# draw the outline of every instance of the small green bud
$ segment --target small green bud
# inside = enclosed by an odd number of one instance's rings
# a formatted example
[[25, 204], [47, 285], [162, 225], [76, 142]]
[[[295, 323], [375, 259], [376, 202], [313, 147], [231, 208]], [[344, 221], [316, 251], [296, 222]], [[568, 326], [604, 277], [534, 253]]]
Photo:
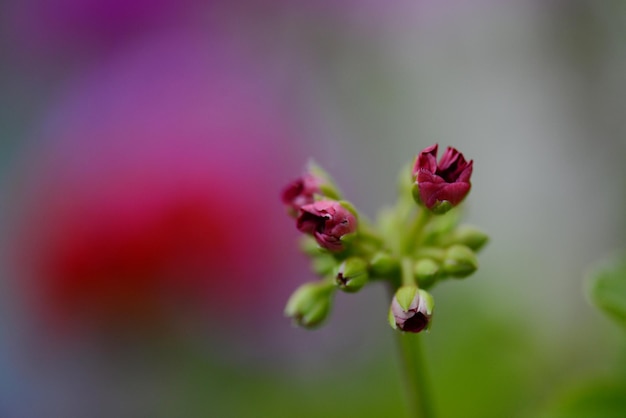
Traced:
[[357, 239], [358, 235], [356, 232], [352, 232], [354, 233], [349, 233], [344, 235], [340, 237], [340, 240], [342, 244], [350, 245], [351, 244]]
[[299, 287], [290, 297], [285, 308], [285, 316], [292, 318], [295, 324], [308, 328], [313, 328], [322, 324], [330, 312], [332, 301], [331, 302], [334, 286], [326, 282], [310, 282]]
[[440, 266], [434, 260], [427, 258], [417, 261], [415, 264], [414, 272], [420, 286], [425, 288], [426, 287], [430, 287], [435, 281], [439, 272]]
[[446, 244], [462, 244], [474, 251], [478, 251], [488, 242], [489, 238], [484, 232], [473, 226], [469, 225], [462, 225], [453, 232]]
[[366, 261], [358, 257], [350, 257], [343, 262], [339, 267], [336, 277], [336, 283], [341, 289], [347, 292], [355, 292], [359, 290], [367, 283], [369, 276], [367, 268], [368, 266]]
[[318, 276], [326, 276], [332, 273], [336, 269], [337, 263], [334, 257], [326, 253], [312, 259], [311, 263], [312, 269]]
[[399, 267], [398, 261], [387, 252], [379, 252], [374, 255], [370, 261], [370, 268], [372, 275], [376, 276], [383, 277], [387, 276], [396, 271]]
[[464, 245], [457, 245], [450, 246], [446, 251], [446, 255], [442, 267], [444, 272], [454, 277], [462, 278], [470, 275], [479, 267], [475, 253], [468, 247]]

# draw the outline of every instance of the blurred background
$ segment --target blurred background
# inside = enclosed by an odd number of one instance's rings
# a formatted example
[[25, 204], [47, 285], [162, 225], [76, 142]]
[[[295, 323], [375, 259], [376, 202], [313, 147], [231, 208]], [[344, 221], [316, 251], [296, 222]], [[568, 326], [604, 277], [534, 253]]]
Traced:
[[291, 291], [314, 276], [295, 246], [297, 232], [278, 201], [281, 187], [299, 174], [310, 157], [332, 172], [349, 199], [370, 216], [394, 201], [397, 171], [431, 143], [455, 146], [475, 161], [472, 192], [466, 203], [467, 221], [488, 231], [493, 239], [480, 258], [481, 270], [466, 281], [436, 288], [437, 318], [425, 344], [441, 417], [550, 417], [567, 389], [584, 381], [610, 379], [626, 372], [625, 337], [586, 301], [585, 274], [591, 264], [624, 245], [626, 122], [626, 4], [619, 1], [566, 0], [322, 1], [252, 0], [244, 1], [2, 0], [0, 12], [0, 416], [9, 418], [138, 417], [393, 417], [404, 415], [392, 331], [385, 321], [389, 302], [384, 288], [373, 285], [356, 295], [339, 294], [332, 318], [324, 328], [312, 332], [294, 328], [281, 312]]

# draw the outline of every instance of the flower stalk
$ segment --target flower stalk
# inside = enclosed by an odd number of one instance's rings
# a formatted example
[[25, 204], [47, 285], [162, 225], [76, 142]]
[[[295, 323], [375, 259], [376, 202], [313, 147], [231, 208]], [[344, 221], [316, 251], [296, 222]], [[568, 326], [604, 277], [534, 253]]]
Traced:
[[422, 342], [422, 335], [413, 333], [396, 333], [396, 339], [398, 347], [401, 370], [405, 395], [407, 400], [409, 416], [412, 418], [431, 418], [435, 417], [434, 407], [432, 402], [430, 384], [428, 373], [428, 369]]
[[398, 202], [392, 208], [382, 211], [375, 224], [364, 218], [352, 204], [344, 199], [330, 176], [316, 164], [309, 164], [309, 170], [283, 190], [282, 199], [288, 214], [295, 219], [297, 229], [304, 234], [302, 249], [311, 258], [314, 271], [324, 279], [303, 285], [290, 298], [285, 313], [299, 326], [314, 328], [323, 323], [329, 315], [333, 296], [337, 290], [354, 294], [374, 281], [386, 281], [393, 293], [388, 315], [389, 324], [396, 331], [403, 381], [411, 418], [432, 418], [434, 413], [421, 333], [431, 328], [435, 300], [427, 290], [448, 278], [463, 278], [475, 272], [478, 266], [476, 254], [488, 240], [487, 235], [474, 227], [459, 225], [459, 210], [452, 210], [464, 201], [471, 188], [470, 178], [473, 170], [473, 160], [467, 160], [456, 148], [448, 147], [439, 161], [436, 160], [438, 147], [436, 143], [417, 154], [413, 168], [407, 167], [400, 177]]

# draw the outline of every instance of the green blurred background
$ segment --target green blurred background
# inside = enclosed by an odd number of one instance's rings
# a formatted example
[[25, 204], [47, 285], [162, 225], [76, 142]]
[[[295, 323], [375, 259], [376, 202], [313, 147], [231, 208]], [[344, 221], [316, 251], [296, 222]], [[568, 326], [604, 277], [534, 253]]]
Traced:
[[[293, 328], [282, 315], [283, 304], [294, 287], [314, 277], [296, 250], [294, 229], [277, 201], [281, 185], [295, 178], [310, 156], [332, 173], [351, 201], [369, 215], [394, 202], [396, 174], [424, 147], [436, 142], [457, 147], [474, 161], [473, 190], [466, 202], [466, 220], [489, 232], [492, 241], [480, 256], [481, 269], [466, 281], [442, 284], [433, 292], [438, 305], [432, 331], [424, 337], [437, 408], [441, 417], [541, 417], [580, 416], [560, 409], [578, 388], [594, 381], [609, 392], [626, 373], [624, 333], [592, 307], [585, 294], [585, 274], [594, 263], [624, 245], [626, 122], [626, 3], [619, 1], [458, 0], [298, 2], [253, 0], [238, 2], [109, 2], [66, 0], [52, 6], [41, 0], [0, 2], [0, 155], [2, 280], [0, 284], [0, 417], [393, 417], [405, 414], [392, 331], [385, 321], [389, 302], [384, 288], [374, 285], [355, 295], [338, 295], [333, 316], [324, 328], [313, 332]], [[167, 230], [165, 241], [197, 242], [183, 251], [201, 254], [189, 259], [167, 245], [145, 259], [133, 252], [162, 233], [150, 222], [127, 242], [126, 231], [163, 208], [152, 201], [178, 201], [180, 189], [205, 190], [211, 220], [186, 210]], [[167, 299], [180, 283], [171, 269], [198, 277], [206, 297], [190, 303]], [[66, 268], [63, 237], [76, 233], [79, 263]], [[126, 283], [142, 276], [129, 304], [150, 305], [148, 310], [126, 310]], [[111, 300], [101, 296], [116, 272], [123, 272]], [[146, 298], [158, 276], [168, 290]], [[101, 227], [113, 234], [102, 247], [96, 232]], [[598, 416], [625, 416], [619, 406]], [[168, 305], [153, 318], [152, 303]], [[104, 270], [107, 280], [86, 286]], [[109, 250], [114, 261], [97, 258]]]

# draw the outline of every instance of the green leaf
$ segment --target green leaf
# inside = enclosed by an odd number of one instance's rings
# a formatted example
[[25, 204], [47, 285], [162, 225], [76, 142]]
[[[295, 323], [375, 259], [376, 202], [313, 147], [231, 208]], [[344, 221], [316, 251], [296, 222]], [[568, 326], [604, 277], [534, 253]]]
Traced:
[[626, 254], [622, 253], [602, 265], [591, 274], [590, 298], [595, 305], [624, 328], [626, 328]]

